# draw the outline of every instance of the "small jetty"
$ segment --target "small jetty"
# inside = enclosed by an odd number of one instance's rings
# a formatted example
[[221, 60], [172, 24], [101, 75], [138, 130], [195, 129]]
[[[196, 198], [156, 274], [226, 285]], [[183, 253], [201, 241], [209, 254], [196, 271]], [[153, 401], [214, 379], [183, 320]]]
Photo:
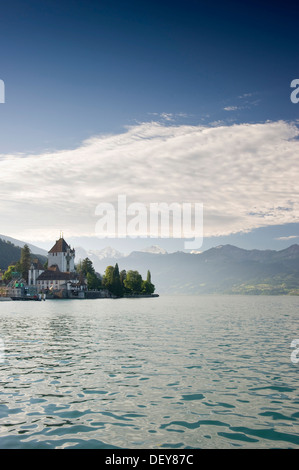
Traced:
[[22, 296], [0, 297], [0, 302], [5, 301], [44, 301], [46, 300], [46, 296], [41, 294], [34, 296]]
[[39, 301], [46, 300], [46, 296], [42, 294], [38, 294], [40, 295], [30, 296], [23, 296], [11, 297], [11, 300], [16, 301]]
[[39, 301], [46, 300], [46, 293], [39, 293], [36, 288], [37, 287], [28, 286], [25, 280], [21, 278], [22, 279], [13, 279], [6, 285], [0, 287], [0, 301]]

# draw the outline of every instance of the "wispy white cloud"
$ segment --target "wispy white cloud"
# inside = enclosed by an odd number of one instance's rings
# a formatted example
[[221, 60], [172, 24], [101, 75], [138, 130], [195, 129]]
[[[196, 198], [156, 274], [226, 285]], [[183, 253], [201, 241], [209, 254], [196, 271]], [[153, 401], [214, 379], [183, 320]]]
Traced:
[[240, 109], [240, 107], [236, 106], [227, 106], [223, 108], [224, 110], [229, 111], [234, 111]]
[[252, 97], [252, 96], [256, 95], [256, 92], [252, 92], [248, 93], [245, 93], [237, 97], [240, 99]]
[[162, 113], [161, 115], [162, 116], [160, 117], [166, 121], [174, 121], [174, 115], [171, 113]]
[[59, 230], [63, 230], [66, 236], [94, 235], [96, 221], [95, 208], [101, 201], [116, 204], [118, 195], [127, 195], [128, 202], [141, 202], [147, 204], [154, 202], [204, 202], [204, 236], [216, 236], [250, 230], [263, 226], [297, 222], [299, 215], [299, 172], [298, 163], [299, 141], [294, 138], [299, 136], [298, 126], [280, 121], [260, 124], [235, 124], [230, 126], [219, 123], [216, 127], [176, 125], [167, 126], [157, 122], [145, 123], [131, 127], [121, 134], [96, 136], [85, 141], [78, 149], [44, 153], [39, 155], [0, 155], [0, 198], [1, 232], [19, 239], [56, 239]]
[[259, 94], [257, 92], [253, 92], [251, 93], [245, 93], [237, 97], [238, 100], [242, 100], [237, 104], [231, 105], [226, 105], [223, 109], [223, 110], [228, 111], [233, 111], [250, 109], [255, 106], [259, 105], [261, 100], [259, 99], [254, 99], [256, 100], [250, 99], [253, 97]]
[[285, 241], [289, 240], [299, 238], [299, 236], [293, 235], [292, 236], [278, 237], [274, 239], [277, 240], [287, 240]]
[[148, 114], [157, 117], [159, 117], [162, 122], [174, 122], [182, 118], [188, 118], [188, 114], [180, 112], [181, 113], [168, 113], [165, 112], [161, 113], [150, 113]]

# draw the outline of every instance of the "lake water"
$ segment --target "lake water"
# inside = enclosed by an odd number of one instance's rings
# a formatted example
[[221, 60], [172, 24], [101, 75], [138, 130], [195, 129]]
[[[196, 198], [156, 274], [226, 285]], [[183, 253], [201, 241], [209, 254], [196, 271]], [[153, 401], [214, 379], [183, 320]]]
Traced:
[[173, 297], [163, 296], [152, 299], [120, 299], [76, 300], [36, 302], [0, 302], [0, 335], [5, 347], [4, 359], [0, 365], [0, 448], [132, 448], [169, 449], [182, 448], [297, 448], [299, 444], [299, 365], [291, 361], [291, 341], [299, 337], [299, 297], [228, 296]]

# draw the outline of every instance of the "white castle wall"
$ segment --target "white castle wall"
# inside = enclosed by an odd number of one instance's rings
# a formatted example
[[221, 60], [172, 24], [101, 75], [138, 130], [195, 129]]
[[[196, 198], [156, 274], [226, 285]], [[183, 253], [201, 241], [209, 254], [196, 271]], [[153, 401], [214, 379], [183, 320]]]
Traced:
[[57, 265], [60, 271], [65, 272], [71, 272], [75, 271], [75, 267], [74, 262], [75, 254], [70, 252], [70, 250], [66, 251], [68, 252], [48, 253], [48, 267], [49, 267], [53, 265]]

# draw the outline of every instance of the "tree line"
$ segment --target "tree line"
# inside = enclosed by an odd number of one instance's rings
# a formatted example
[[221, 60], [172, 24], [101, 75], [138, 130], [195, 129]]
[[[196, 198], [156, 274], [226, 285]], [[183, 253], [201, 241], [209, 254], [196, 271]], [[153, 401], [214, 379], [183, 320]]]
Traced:
[[147, 272], [147, 276], [145, 280], [143, 280], [141, 274], [136, 270], [124, 270], [120, 271], [117, 263], [113, 266], [108, 266], [105, 271], [103, 277], [100, 276], [95, 272], [92, 261], [86, 258], [79, 262], [76, 267], [77, 272], [82, 275], [87, 279], [87, 286], [89, 290], [97, 290], [103, 288], [107, 289], [114, 295], [118, 297], [122, 297], [126, 295], [136, 295], [153, 294], [155, 290], [155, 286], [151, 283], [151, 274], [149, 270]]

